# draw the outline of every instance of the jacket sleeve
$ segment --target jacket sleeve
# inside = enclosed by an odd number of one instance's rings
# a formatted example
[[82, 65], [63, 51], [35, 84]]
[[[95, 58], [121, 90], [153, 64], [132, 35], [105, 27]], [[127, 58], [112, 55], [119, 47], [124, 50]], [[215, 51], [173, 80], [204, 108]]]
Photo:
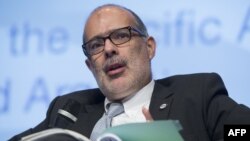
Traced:
[[46, 118], [39, 124], [35, 127], [33, 128], [31, 128], [17, 135], [16, 135], [10, 139], [8, 140], [11, 141], [18, 141], [23, 137], [37, 132], [50, 128], [52, 112], [54, 108], [56, 102], [58, 101], [59, 97], [59, 96], [57, 97], [51, 102], [49, 107], [47, 111]]
[[228, 96], [227, 91], [221, 78], [218, 74], [213, 73], [212, 75], [205, 80], [203, 89], [206, 97], [203, 99], [205, 104], [205, 109], [203, 110], [206, 123], [207, 129], [209, 133], [212, 138], [212, 140], [219, 140], [223, 138], [224, 130], [224, 125], [227, 124], [250, 124], [250, 109], [244, 105], [240, 104], [237, 103]]

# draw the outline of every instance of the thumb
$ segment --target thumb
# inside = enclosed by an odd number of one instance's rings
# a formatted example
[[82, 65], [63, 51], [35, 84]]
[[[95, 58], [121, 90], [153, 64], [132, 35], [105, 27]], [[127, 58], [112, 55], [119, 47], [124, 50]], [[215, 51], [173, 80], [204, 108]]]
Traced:
[[153, 119], [148, 109], [144, 106], [142, 108], [142, 112], [144, 115], [147, 121], [153, 121]]

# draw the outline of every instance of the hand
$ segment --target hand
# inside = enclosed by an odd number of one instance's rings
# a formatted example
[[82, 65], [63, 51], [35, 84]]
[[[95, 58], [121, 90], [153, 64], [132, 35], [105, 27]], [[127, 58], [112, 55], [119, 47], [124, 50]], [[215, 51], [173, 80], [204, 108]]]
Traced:
[[149, 121], [153, 121], [153, 119], [149, 111], [146, 107], [143, 106], [142, 109], [142, 113], [143, 113], [145, 117], [147, 122]]

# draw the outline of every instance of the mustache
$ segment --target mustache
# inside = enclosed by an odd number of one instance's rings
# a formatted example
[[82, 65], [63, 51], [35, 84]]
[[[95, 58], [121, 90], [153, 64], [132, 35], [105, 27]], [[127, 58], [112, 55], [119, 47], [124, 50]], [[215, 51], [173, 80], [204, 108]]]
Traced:
[[108, 69], [111, 65], [116, 64], [122, 65], [123, 66], [127, 65], [127, 60], [125, 58], [117, 56], [113, 56], [115, 57], [110, 58], [104, 63], [103, 68], [104, 71]]

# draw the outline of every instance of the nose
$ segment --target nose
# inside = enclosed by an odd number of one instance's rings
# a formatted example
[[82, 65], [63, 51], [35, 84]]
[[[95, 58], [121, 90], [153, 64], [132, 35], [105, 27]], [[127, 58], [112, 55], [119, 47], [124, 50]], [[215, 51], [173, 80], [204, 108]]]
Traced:
[[107, 58], [109, 58], [113, 56], [113, 55], [117, 55], [118, 53], [118, 49], [116, 45], [112, 43], [110, 39], [106, 39], [105, 42], [104, 49], [104, 53]]

